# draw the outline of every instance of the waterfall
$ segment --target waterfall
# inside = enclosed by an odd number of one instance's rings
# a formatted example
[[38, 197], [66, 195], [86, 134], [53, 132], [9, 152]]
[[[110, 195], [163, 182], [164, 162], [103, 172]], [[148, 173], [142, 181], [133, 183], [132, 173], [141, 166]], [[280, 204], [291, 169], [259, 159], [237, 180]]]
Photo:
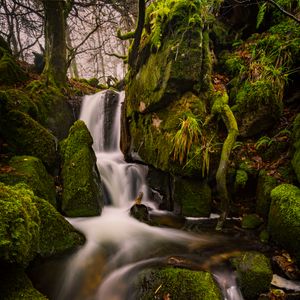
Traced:
[[[129, 209], [138, 193], [143, 190], [144, 195], [143, 202], [150, 205], [148, 189], [145, 181], [147, 166], [126, 163], [119, 146], [120, 134], [120, 116], [121, 106], [124, 99], [124, 93], [117, 94], [111, 91], [105, 91], [84, 98], [81, 111], [80, 119], [84, 121], [89, 129], [94, 141], [93, 148], [97, 158], [97, 164], [105, 191], [106, 203], [101, 216], [86, 218], [79, 218], [69, 219], [73, 226], [83, 233], [87, 239], [85, 245], [69, 258], [58, 281], [58, 288], [52, 292], [51, 299], [60, 300], [121, 300], [128, 299], [128, 284], [143, 267], [154, 265], [167, 260], [170, 255], [196, 256], [193, 252], [209, 247], [213, 248], [214, 244], [225, 244], [227, 239], [220, 236], [216, 237], [211, 234], [196, 234], [174, 229], [154, 227], [140, 222], [129, 216]], [[224, 299], [231, 300], [241, 300], [242, 296], [236, 291], [236, 284], [228, 282], [228, 277], [233, 282], [233, 276], [219, 270], [214, 276], [221, 286], [227, 282], [222, 289], [224, 294]]]

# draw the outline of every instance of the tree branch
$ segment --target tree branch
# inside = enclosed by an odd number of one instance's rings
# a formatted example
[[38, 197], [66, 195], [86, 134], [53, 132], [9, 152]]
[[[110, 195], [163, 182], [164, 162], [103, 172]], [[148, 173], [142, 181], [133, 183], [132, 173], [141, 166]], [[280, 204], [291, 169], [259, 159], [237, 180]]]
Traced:
[[300, 24], [300, 19], [299, 19], [294, 15], [287, 11], [274, 1], [272, 0], [265, 0], [270, 3], [281, 11], [282, 13], [290, 18], [291, 18], [296, 21], [296, 22]]

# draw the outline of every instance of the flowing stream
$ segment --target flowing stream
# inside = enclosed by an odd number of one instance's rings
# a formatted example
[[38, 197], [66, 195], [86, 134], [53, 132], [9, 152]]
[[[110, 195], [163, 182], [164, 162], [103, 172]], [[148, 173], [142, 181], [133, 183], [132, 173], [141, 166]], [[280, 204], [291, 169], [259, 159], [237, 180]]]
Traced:
[[[94, 140], [93, 146], [97, 159], [97, 164], [105, 191], [106, 204], [101, 216], [97, 217], [69, 219], [73, 226], [86, 235], [86, 244], [73, 255], [56, 264], [56, 271], [47, 284], [53, 285], [48, 291], [49, 299], [62, 300], [119, 300], [136, 299], [130, 288], [130, 284], [134, 279], [139, 271], [147, 267], [165, 265], [172, 265], [174, 261], [180, 261], [190, 266], [194, 269], [205, 269], [209, 262], [209, 255], [214, 247], [224, 248], [233, 242], [229, 238], [218, 234], [207, 233], [199, 234], [175, 229], [150, 226], [136, 220], [129, 216], [129, 210], [139, 192], [144, 192], [143, 203], [155, 210], [155, 206], [149, 199], [149, 189], [146, 184], [147, 166], [134, 164], [125, 162], [119, 147], [120, 133], [120, 116], [121, 104], [124, 99], [124, 93], [108, 96], [108, 92], [101, 92], [94, 95], [85, 97], [82, 106], [80, 118], [86, 123]], [[221, 288], [225, 299], [232, 300], [239, 300], [243, 299], [236, 285], [234, 273], [222, 262], [218, 262], [210, 269]]]

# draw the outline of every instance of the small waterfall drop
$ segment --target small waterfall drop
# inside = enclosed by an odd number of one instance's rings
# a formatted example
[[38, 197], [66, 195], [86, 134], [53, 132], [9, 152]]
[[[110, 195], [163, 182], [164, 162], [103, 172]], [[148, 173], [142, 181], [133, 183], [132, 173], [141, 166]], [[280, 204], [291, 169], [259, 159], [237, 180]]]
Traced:
[[[59, 286], [50, 299], [63, 300], [69, 299], [76, 300], [134, 300], [128, 294], [128, 284], [143, 267], [165, 264], [169, 257], [173, 255], [195, 256], [194, 252], [213, 245], [225, 243], [227, 239], [220, 237], [216, 238], [210, 234], [196, 234], [174, 229], [150, 226], [140, 222], [129, 216], [129, 209], [140, 190], [144, 193], [143, 203], [154, 206], [149, 200], [146, 182], [147, 166], [126, 163], [119, 148], [120, 132], [120, 117], [121, 105], [124, 99], [124, 93], [117, 94], [111, 90], [84, 97], [80, 118], [86, 123], [94, 140], [93, 146], [97, 159], [97, 164], [105, 190], [108, 206], [105, 206], [101, 216], [97, 217], [68, 219], [76, 229], [84, 233], [86, 240], [85, 245], [69, 258], [59, 280]], [[243, 300], [242, 296], [236, 291], [236, 286], [228, 285], [223, 286], [224, 300]], [[214, 276], [219, 283], [227, 281], [230, 276], [225, 272], [218, 271]]]

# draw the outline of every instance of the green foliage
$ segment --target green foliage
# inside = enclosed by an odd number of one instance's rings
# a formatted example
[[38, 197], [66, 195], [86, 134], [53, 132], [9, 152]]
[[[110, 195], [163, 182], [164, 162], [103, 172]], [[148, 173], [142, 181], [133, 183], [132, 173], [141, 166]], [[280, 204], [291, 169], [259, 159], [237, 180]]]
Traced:
[[179, 120], [180, 122], [179, 129], [176, 133], [173, 139], [174, 145], [172, 151], [174, 160], [178, 159], [181, 165], [186, 159], [189, 155], [192, 145], [198, 144], [202, 133], [199, 125], [199, 121], [193, 114], [189, 113]]
[[263, 2], [265, 3], [259, 4], [259, 9], [258, 13], [257, 18], [256, 28], [260, 28], [259, 27], [263, 21], [266, 11], [267, 7], [267, 2]]
[[254, 229], [261, 225], [263, 222], [262, 218], [261, 218], [256, 214], [250, 214], [243, 216], [241, 226], [245, 229]]
[[264, 148], [271, 146], [272, 142], [273, 144], [273, 139], [267, 136], [261, 136], [257, 142], [255, 143], [255, 147], [257, 150], [263, 147]]

